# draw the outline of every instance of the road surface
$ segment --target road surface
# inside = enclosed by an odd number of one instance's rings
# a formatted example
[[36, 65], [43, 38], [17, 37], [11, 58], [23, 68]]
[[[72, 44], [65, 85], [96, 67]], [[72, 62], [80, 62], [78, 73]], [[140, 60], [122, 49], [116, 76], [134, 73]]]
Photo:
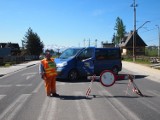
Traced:
[[[48, 97], [45, 94], [43, 81], [40, 77], [38, 73], [38, 65], [35, 65], [1, 78], [0, 79], [0, 120], [159, 120], [160, 116], [160, 83], [150, 80], [152, 78], [148, 78], [148, 76], [143, 74], [134, 72], [133, 74], [136, 75], [135, 83], [136, 83], [145, 97], [141, 97], [134, 93], [130, 87], [126, 93], [128, 82], [128, 80], [121, 80], [117, 81], [113, 86], [108, 88], [104, 87], [97, 81], [93, 83], [91, 94], [88, 99], [84, 96], [89, 86], [89, 81], [83, 79], [79, 81], [75, 82], [61, 81], [57, 81], [57, 90], [60, 95], [60, 98]], [[133, 73], [129, 70], [124, 68], [120, 74]]]

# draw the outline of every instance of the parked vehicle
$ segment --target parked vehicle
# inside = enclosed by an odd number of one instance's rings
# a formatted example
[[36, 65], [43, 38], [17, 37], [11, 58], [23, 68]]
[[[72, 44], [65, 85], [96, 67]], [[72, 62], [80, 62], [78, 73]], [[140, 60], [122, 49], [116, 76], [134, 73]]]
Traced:
[[75, 80], [76, 80], [80, 77], [89, 75], [88, 70], [86, 70], [86, 67], [92, 71], [92, 75], [93, 74], [99, 75], [103, 70], [111, 70], [115, 73], [118, 74], [118, 72], [122, 70], [121, 55], [120, 48], [102, 48], [89, 47], [85, 48], [70, 48], [64, 51], [59, 58], [56, 58], [55, 61], [56, 62], [58, 75], [57, 78], [68, 79], [72, 81]]

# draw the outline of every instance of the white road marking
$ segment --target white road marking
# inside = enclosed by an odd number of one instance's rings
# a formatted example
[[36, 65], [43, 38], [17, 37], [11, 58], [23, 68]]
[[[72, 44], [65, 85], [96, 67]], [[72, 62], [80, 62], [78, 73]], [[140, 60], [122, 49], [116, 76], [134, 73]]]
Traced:
[[160, 114], [160, 110], [157, 108], [157, 104], [155, 104], [151, 101], [150, 101], [145, 98], [141, 98], [143, 99], [138, 99], [139, 102], [145, 106], [151, 109], [159, 114]]
[[10, 87], [14, 86], [19, 87], [27, 86], [28, 86], [28, 87], [33, 85], [31, 84], [18, 84], [14, 85], [8, 84], [10, 85], [0, 85], [0, 89], [2, 87]]
[[34, 73], [25, 73], [20, 76], [26, 76], [26, 80], [28, 80], [32, 78], [37, 74], [39, 73], [36, 72], [32, 72]]
[[49, 104], [49, 97], [46, 97], [41, 110], [38, 120], [46, 120], [44, 119], [43, 118], [46, 113], [46, 110]]
[[53, 98], [46, 97], [41, 110], [40, 115], [39, 114], [38, 120], [53, 120], [55, 118], [56, 112], [56, 99], [51, 99]]
[[30, 75], [26, 77], [26, 80], [28, 80], [34, 77], [36, 75]]
[[[109, 101], [117, 110], [123, 114], [123, 116], [127, 116], [125, 117], [130, 118], [130, 120], [140, 120], [140, 118], [133, 112], [124, 105], [122, 105], [124, 104], [120, 102], [120, 101], [113, 97], [112, 100], [107, 99], [107, 98], [105, 99], [109, 100]], [[114, 96], [106, 90], [102, 93], [105, 95], [110, 96]], [[102, 88], [103, 89], [105, 88], [103, 87], [102, 87], [99, 83], [98, 86]], [[120, 107], [120, 111], [119, 109]]]
[[[146, 97], [142, 97], [142, 98], [136, 100], [145, 106], [160, 114], [160, 109], [158, 108], [156, 107], [158, 107], [157, 104], [150, 100], [145, 98]], [[146, 91], [156, 96], [157, 97], [159, 97], [160, 95], [158, 91], [154, 90], [150, 91], [152, 90], [148, 90]]]
[[[78, 120], [84, 120], [83, 116], [83, 112], [81, 107], [81, 103], [83, 102], [77, 100], [74, 102], [76, 102], [78, 113]], [[77, 92], [75, 92], [75, 95], [79, 95], [83, 93]]]
[[160, 95], [160, 93], [158, 91], [154, 90], [150, 91], [152, 90], [148, 90], [146, 91], [154, 95], [159, 97]]
[[[89, 119], [90, 120], [96, 120], [92, 110], [89, 105], [87, 101], [88, 100], [82, 99], [82, 103], [85, 105], [83, 105], [85, 108], [85, 112], [89, 113], [87, 114]], [[77, 96], [78, 95], [83, 95], [83, 93], [81, 92], [75, 92]], [[83, 120], [82, 117], [81, 119]], [[82, 113], [81, 112], [81, 114], [82, 114]], [[80, 119], [80, 116], [79, 117]]]
[[17, 84], [14, 86], [21, 87], [28, 86], [32, 86], [32, 84]]
[[21, 95], [8, 107], [0, 114], [0, 120], [4, 119], [8, 120], [12, 120], [17, 113], [19, 112], [23, 105], [27, 100], [31, 94], [23, 94]]
[[0, 100], [2, 99], [7, 95], [0, 95]]
[[44, 81], [41, 81], [38, 85], [34, 90], [32, 93], [37, 93], [38, 92], [40, 88], [43, 84]]
[[81, 105], [80, 101], [76, 101], [78, 100], [74, 101], [76, 102], [76, 104], [78, 112], [78, 120], [84, 120], [83, 115], [82, 108], [81, 110]]
[[[70, 83], [60, 82], [55, 83], [60, 86], [63, 85], [67, 85], [65, 84], [70, 85], [77, 85], [77, 83]], [[78, 85], [85, 85], [87, 83], [78, 83]]]
[[35, 75], [39, 73], [37, 72], [33, 72], [31, 73], [26, 73], [22, 74], [22, 76]]
[[[123, 114], [114, 106], [111, 102], [107, 100], [106, 102], [110, 104], [111, 107], [115, 110], [117, 114], [121, 116], [122, 119], [123, 117], [123, 120], [127, 120]], [[100, 91], [98, 92], [102, 97], [106, 91]], [[120, 119], [120, 118], [119, 117], [119, 119]]]
[[26, 66], [21, 68], [15, 69], [15, 70], [10, 72], [10, 73], [5, 74], [4, 76], [0, 77], [0, 79], [2, 79], [12, 75], [21, 71], [23, 71], [27, 69], [29, 69], [33, 67], [36, 67], [34, 66], [39, 64], [37, 63], [31, 65], [34, 65], [29, 67]]
[[54, 98], [55, 99], [51, 99], [51, 101], [49, 102], [51, 102], [47, 110], [48, 112], [47, 119], [45, 120], [52, 120], [56, 118], [55, 114], [56, 116], [56, 99]]

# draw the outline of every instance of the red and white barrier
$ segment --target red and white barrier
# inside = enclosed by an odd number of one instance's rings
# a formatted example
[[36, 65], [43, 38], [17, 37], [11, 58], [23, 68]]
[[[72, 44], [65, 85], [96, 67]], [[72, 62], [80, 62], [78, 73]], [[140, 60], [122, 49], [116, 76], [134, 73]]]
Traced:
[[86, 93], [86, 97], [88, 97], [91, 92], [92, 85], [94, 81], [94, 80], [98, 80], [99, 79], [101, 84], [106, 87], [112, 87], [110, 86], [114, 85], [115, 81], [120, 80], [125, 80], [129, 79], [129, 82], [127, 87], [126, 94], [128, 93], [128, 88], [132, 85], [133, 87], [132, 92], [133, 92], [141, 96], [143, 96], [143, 95], [137, 86], [134, 82], [135, 76], [133, 75], [127, 74], [119, 75], [115, 75], [112, 71], [108, 70], [103, 71], [100, 75], [101, 76], [94, 76], [96, 75], [86, 77], [91, 80], [90, 85], [89, 83], [89, 88], [88, 88]]

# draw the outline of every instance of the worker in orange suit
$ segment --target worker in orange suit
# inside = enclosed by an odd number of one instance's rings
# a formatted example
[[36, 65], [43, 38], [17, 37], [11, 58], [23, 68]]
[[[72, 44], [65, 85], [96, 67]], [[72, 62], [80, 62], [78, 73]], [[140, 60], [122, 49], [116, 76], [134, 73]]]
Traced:
[[56, 69], [56, 65], [53, 58], [51, 58], [51, 56], [50, 52], [46, 52], [45, 57], [42, 61], [41, 59], [41, 63], [39, 69], [41, 76], [45, 83], [45, 88], [47, 96], [52, 97], [57, 97], [60, 95], [56, 93], [56, 78], [57, 74]]

